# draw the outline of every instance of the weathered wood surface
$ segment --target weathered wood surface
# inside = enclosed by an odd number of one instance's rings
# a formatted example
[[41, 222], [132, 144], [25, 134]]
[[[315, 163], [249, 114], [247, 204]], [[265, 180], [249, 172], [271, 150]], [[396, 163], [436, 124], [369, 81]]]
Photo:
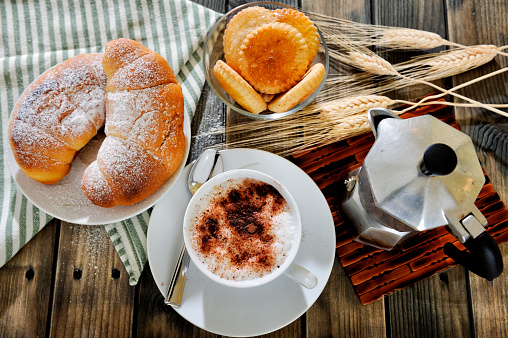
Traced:
[[[480, 161], [490, 177], [492, 184], [504, 202], [508, 202], [508, 141], [506, 137], [508, 130], [508, 119], [485, 110], [476, 108], [457, 108], [455, 112], [457, 120], [465, 132], [471, 136], [476, 147]], [[506, 15], [508, 11], [508, 3], [504, 1], [462, 1], [450, 0], [446, 2], [449, 39], [465, 45], [492, 44], [499, 46], [504, 46], [508, 44], [508, 35], [495, 32], [505, 32], [508, 27], [508, 21]], [[508, 327], [507, 323], [508, 313], [508, 276], [505, 272], [502, 276], [490, 283], [470, 273], [463, 278], [469, 281], [470, 287], [468, 291], [471, 299], [468, 305], [469, 309], [471, 333], [480, 337], [508, 337]], [[508, 102], [508, 93], [507, 89], [508, 75], [504, 73], [486, 81], [465, 88], [461, 93], [481, 102], [492, 103], [502, 103]], [[494, 61], [479, 68], [452, 78], [454, 86], [493, 71], [508, 66], [508, 59], [504, 57], [497, 57]], [[507, 245], [502, 245], [501, 249], [504, 254], [504, 265], [508, 266]]]
[[[147, 265], [137, 286], [129, 287], [127, 275], [109, 238], [102, 227], [74, 225], [54, 220], [0, 270], [0, 337], [31, 336], [97, 336], [126, 337], [130, 336], [209, 337], [214, 335], [195, 327], [165, 305]], [[458, 267], [442, 272], [366, 306], [361, 305], [346, 274], [336, 260], [329, 282], [322, 295], [305, 315], [288, 326], [267, 336], [350, 337], [410, 337], [449, 336], [508, 337], [508, 273], [490, 284]], [[283, 2], [313, 11], [360, 22], [422, 29], [435, 32], [453, 41], [468, 44], [492, 43], [499, 46], [508, 45], [508, 6], [504, 0], [483, 1], [477, 0], [392, 0], [388, 1], [342, 0], [293, 0]], [[508, 202], [507, 172], [508, 156], [506, 136], [508, 119], [483, 110], [456, 108], [456, 116], [464, 131], [471, 135], [476, 144], [481, 162], [502, 200]], [[191, 128], [194, 136], [218, 126], [230, 126], [246, 120], [225, 108], [206, 85]], [[506, 74], [460, 92], [485, 102], [507, 103]], [[205, 147], [227, 142], [225, 136], [199, 136], [193, 139], [189, 160], [194, 160]], [[507, 59], [499, 58], [495, 62], [473, 72], [444, 81], [443, 85], [452, 86], [484, 73], [507, 65]], [[223, 13], [228, 9], [228, 0], [201, 0], [196, 2]], [[508, 264], [508, 247], [501, 245], [506, 267]]]

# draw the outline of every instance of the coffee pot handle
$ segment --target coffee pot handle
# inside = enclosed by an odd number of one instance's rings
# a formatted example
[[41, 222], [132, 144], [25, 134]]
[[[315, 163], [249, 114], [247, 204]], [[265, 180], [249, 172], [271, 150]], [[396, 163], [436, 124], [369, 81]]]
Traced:
[[493, 237], [488, 232], [484, 231], [475, 238], [471, 237], [463, 244], [470, 252], [460, 250], [454, 245], [450, 243], [446, 243], [444, 247], [444, 253], [458, 263], [479, 276], [491, 281], [499, 276], [503, 270], [503, 263], [501, 253], [499, 247]]

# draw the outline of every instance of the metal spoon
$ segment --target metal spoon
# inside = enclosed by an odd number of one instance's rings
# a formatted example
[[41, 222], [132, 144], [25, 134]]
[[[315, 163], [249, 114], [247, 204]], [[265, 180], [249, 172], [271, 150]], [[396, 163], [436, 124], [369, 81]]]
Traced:
[[[222, 158], [216, 150], [207, 148], [193, 164], [189, 173], [188, 180], [188, 186], [191, 193], [193, 194], [209, 179], [223, 172], [224, 170]], [[173, 307], [179, 307], [181, 304], [186, 281], [187, 274], [190, 258], [186, 250], [185, 245], [183, 246], [180, 254], [168, 288], [168, 292], [164, 300], [165, 304], [170, 305]]]

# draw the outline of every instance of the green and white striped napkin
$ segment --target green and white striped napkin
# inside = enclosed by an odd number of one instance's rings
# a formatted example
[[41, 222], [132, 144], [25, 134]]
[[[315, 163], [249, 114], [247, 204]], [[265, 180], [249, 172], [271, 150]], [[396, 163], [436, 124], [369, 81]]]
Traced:
[[[2, 0], [0, 4], [0, 27], [2, 35], [0, 42], [0, 102], [2, 143], [0, 149], [0, 185], [3, 189], [0, 193], [1, 208], [0, 223], [0, 267], [12, 257], [50, 221], [51, 217], [36, 207], [22, 195], [10, 175], [4, 149], [9, 146], [7, 137], [8, 119], [17, 100], [25, 88], [37, 77], [50, 67], [77, 54], [103, 52], [105, 45], [108, 41], [123, 37], [134, 39], [162, 55], [170, 64], [183, 88], [186, 113], [192, 118], [205, 81], [201, 59], [204, 41], [209, 30], [221, 15], [211, 10], [186, 0], [76, 0], [60, 1], [54, 0], [28, 1]], [[146, 249], [146, 240], [149, 212], [144, 212], [138, 216], [118, 223], [104, 225], [126, 267], [132, 286], [137, 283], [147, 260]]]

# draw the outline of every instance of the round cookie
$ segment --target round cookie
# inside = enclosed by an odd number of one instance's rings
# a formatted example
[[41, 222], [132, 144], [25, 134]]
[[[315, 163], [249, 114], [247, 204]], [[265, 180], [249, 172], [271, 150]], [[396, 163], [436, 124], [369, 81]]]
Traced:
[[247, 35], [244, 40], [239, 52], [239, 60], [240, 73], [258, 92], [269, 94], [277, 94], [288, 90], [301, 80], [307, 69], [308, 63], [308, 49], [305, 40], [300, 32], [295, 28], [290, 25], [283, 23], [270, 23], [257, 28]]
[[288, 110], [304, 100], [317, 89], [324, 78], [326, 74], [325, 68], [320, 62], [311, 67], [300, 82], [286, 93], [283, 93], [274, 98], [268, 105], [268, 110], [278, 113], [284, 112]]
[[306, 42], [308, 49], [308, 66], [312, 63], [314, 59], [317, 54], [319, 46], [319, 37], [318, 30], [311, 20], [303, 13], [297, 10], [293, 9], [285, 8], [287, 9], [277, 9], [273, 11], [276, 17], [277, 22], [280, 22], [288, 24], [296, 28], [303, 36]]
[[244, 108], [253, 113], [257, 114], [267, 109], [267, 106], [265, 101], [246, 81], [227, 64], [219, 59], [214, 67], [214, 73], [221, 86], [227, 94], [231, 96], [234, 100]]
[[224, 46], [224, 54], [227, 64], [237, 72], [239, 72], [238, 57], [238, 52], [245, 37], [254, 29], [265, 24], [277, 21], [276, 20], [275, 15], [269, 10], [263, 7], [254, 6], [242, 10], [232, 18], [228, 24], [224, 33], [223, 48]]

